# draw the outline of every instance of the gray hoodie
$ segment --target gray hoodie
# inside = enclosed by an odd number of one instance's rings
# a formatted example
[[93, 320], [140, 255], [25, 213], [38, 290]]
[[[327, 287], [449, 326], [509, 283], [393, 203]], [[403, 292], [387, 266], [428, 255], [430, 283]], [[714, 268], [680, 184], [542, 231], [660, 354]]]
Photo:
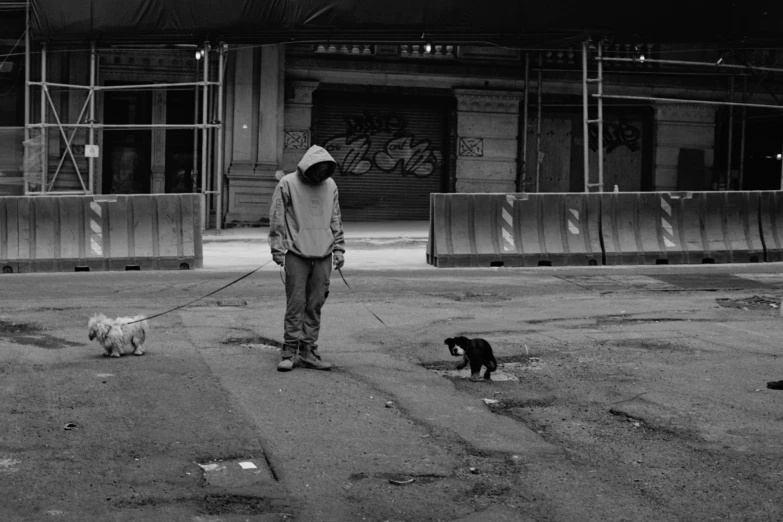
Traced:
[[270, 207], [270, 226], [268, 239], [273, 256], [285, 254], [288, 250], [304, 258], [319, 259], [336, 252], [344, 253], [344, 237], [336, 183], [330, 177], [315, 185], [306, 180], [303, 175], [311, 166], [324, 162], [336, 163], [326, 150], [319, 146], [312, 146], [304, 155], [295, 172], [284, 176], [279, 182], [273, 195]]

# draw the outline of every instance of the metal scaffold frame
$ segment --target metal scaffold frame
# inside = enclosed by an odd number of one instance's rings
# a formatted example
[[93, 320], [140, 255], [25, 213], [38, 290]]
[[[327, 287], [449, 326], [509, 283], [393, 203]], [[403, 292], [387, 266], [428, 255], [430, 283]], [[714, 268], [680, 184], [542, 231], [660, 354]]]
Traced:
[[[700, 62], [676, 60], [654, 59], [646, 58], [642, 55], [629, 58], [603, 56], [602, 49], [603, 41], [595, 43], [597, 68], [597, 77], [591, 79], [588, 74], [588, 55], [592, 41], [586, 39], [582, 46], [583, 112], [584, 182], [585, 192], [590, 192], [590, 187], [598, 187], [599, 192], [603, 192], [603, 171], [604, 161], [603, 138], [603, 99], [629, 100], [678, 104], [695, 104], [724, 106], [729, 107], [729, 130], [727, 152], [727, 166], [725, 190], [729, 190], [732, 161], [734, 116], [733, 107], [743, 107], [741, 129], [739, 190], [742, 190], [743, 183], [746, 131], [747, 108], [757, 108], [783, 110], [783, 104], [777, 105], [747, 103], [756, 91], [747, 95], [747, 83], [748, 73], [753, 74], [757, 71], [762, 71], [766, 74], [760, 78], [756, 90], [769, 72], [783, 72], [783, 68], [757, 66], [749, 64], [741, 65], [723, 63], [723, 58], [716, 62]], [[639, 62], [696, 67], [709, 67], [715, 69], [737, 70], [743, 72], [743, 85], [742, 102], [735, 102], [735, 74], [730, 75], [729, 101], [720, 101], [612, 94], [604, 94], [603, 62]], [[589, 124], [598, 124], [598, 183], [590, 183], [589, 154]], [[596, 119], [589, 119], [589, 98], [594, 98], [597, 102], [598, 115]], [[597, 93], [589, 94], [588, 86], [592, 83], [597, 84]], [[781, 161], [780, 190], [783, 190], [783, 161]]]
[[[88, 134], [85, 146], [96, 146], [96, 130], [163, 130], [190, 129], [201, 132], [201, 145], [200, 192], [202, 199], [201, 228], [206, 229], [208, 215], [212, 208], [209, 196], [214, 196], [215, 224], [218, 233], [222, 227], [223, 155], [224, 118], [224, 72], [226, 61], [227, 44], [220, 42], [214, 50], [206, 40], [199, 49], [203, 63], [203, 77], [202, 81], [121, 85], [99, 85], [98, 49], [94, 40], [90, 45], [89, 85], [47, 82], [47, 69], [48, 43], [42, 42], [40, 57], [41, 66], [40, 81], [31, 81], [30, 4], [28, 0], [25, 60], [26, 67], [25, 90], [25, 141], [30, 140], [32, 129], [39, 129], [42, 137], [41, 158], [40, 190], [32, 190], [26, 175], [24, 186], [25, 195], [66, 195], [70, 194], [93, 195], [95, 186], [95, 156], [88, 155], [88, 170], [86, 183], [72, 146], [78, 129], [88, 129]], [[99, 123], [96, 119], [95, 99], [98, 92], [117, 91], [182, 89], [183, 88], [201, 89], [202, 107], [194, 106], [194, 124], [113, 124]], [[50, 93], [51, 88], [87, 91], [87, 95], [75, 122], [63, 122]], [[53, 191], [54, 184], [64, 165], [66, 158], [70, 159], [81, 187], [79, 191]], [[49, 152], [47, 147], [50, 129], [57, 129], [64, 145], [64, 151], [50, 179], [48, 169]], [[40, 89], [40, 123], [31, 122], [31, 90], [34, 86]], [[216, 80], [210, 80], [210, 60], [214, 57], [217, 64]], [[198, 154], [196, 137], [194, 133], [194, 165]], [[210, 145], [216, 149], [214, 155], [207, 149]]]

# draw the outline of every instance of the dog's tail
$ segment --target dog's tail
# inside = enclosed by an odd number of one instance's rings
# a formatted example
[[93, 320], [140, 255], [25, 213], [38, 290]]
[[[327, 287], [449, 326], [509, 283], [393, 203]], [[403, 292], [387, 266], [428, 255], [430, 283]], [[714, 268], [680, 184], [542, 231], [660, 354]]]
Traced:
[[494, 355], [492, 355], [486, 365], [487, 369], [488, 370], [492, 372], [496, 371], [497, 367], [497, 363], [495, 359]]

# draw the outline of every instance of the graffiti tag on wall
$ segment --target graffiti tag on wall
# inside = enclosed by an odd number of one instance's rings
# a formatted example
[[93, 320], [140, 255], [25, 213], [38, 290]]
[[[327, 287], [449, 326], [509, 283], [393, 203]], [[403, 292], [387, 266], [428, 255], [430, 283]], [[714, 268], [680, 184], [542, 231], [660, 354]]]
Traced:
[[[603, 143], [606, 153], [610, 153], [619, 147], [624, 146], [633, 152], [640, 150], [640, 143], [641, 133], [640, 129], [633, 125], [621, 121], [617, 123], [612, 123], [604, 122], [603, 127]], [[591, 125], [589, 131], [589, 146], [591, 150], [597, 151], [598, 145], [598, 131], [597, 126]]]
[[[333, 137], [325, 142], [324, 147], [334, 158], [342, 175], [362, 176], [368, 173], [373, 167], [389, 174], [399, 168], [401, 175], [425, 178], [434, 174], [443, 164], [443, 152], [428, 139], [417, 140], [413, 134], [406, 132], [407, 122], [402, 118], [395, 116], [383, 116], [364, 115], [345, 118], [346, 133]], [[380, 144], [381, 150], [371, 155], [370, 150], [373, 143]]]

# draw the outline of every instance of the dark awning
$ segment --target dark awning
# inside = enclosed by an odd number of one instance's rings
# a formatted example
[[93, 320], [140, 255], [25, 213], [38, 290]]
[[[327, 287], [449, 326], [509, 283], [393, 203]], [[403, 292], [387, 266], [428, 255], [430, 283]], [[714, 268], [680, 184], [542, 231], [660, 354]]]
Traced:
[[249, 41], [291, 41], [312, 38], [391, 40], [447, 37], [458, 40], [534, 45], [538, 42], [556, 43], [606, 34], [639, 42], [739, 42], [763, 39], [780, 39], [783, 34], [783, 2], [751, 0], [720, 8], [717, 3], [690, 0], [665, 0], [648, 2], [567, 0], [531, 0], [525, 1], [481, 0], [355, 0], [33, 0], [33, 34], [35, 38], [66, 39], [198, 41], [203, 38], [222, 39], [228, 42]]

